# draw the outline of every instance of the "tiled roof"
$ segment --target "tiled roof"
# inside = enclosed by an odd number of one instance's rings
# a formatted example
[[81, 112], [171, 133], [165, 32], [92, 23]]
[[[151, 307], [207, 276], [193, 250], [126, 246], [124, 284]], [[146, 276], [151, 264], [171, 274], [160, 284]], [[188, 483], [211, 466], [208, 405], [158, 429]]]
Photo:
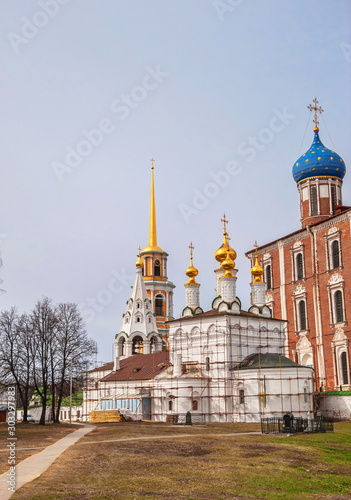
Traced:
[[260, 354], [256, 353], [248, 356], [237, 365], [233, 370], [253, 369], [274, 368], [281, 368], [302, 367], [292, 360], [278, 353], [270, 353]]
[[112, 370], [114, 366], [114, 362], [108, 362], [101, 366], [88, 371], [88, 373], [90, 373], [102, 371], [110, 371]]
[[[138, 380], [145, 380], [152, 379], [169, 366], [169, 352], [167, 351], [160, 352], [149, 354], [142, 354], [134, 355], [124, 359], [120, 360], [120, 369], [112, 372], [101, 379], [102, 382], [113, 381]], [[113, 370], [113, 363], [111, 368]]]

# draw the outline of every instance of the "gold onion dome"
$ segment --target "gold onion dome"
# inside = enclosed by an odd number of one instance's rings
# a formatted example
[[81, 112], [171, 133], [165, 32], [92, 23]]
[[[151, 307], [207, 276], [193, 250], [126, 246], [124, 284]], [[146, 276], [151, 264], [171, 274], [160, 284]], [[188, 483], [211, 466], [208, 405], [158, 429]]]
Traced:
[[190, 285], [193, 284], [197, 285], [200, 284], [196, 282], [195, 278], [198, 274], [198, 269], [194, 267], [193, 262], [193, 253], [192, 253], [194, 248], [192, 244], [191, 242], [189, 247], [190, 249], [190, 264], [188, 268], [186, 269], [185, 273], [189, 278], [188, 283], [187, 281], [186, 285]]
[[258, 257], [256, 256], [254, 265], [251, 269], [251, 273], [253, 277], [253, 283], [257, 283], [262, 282], [262, 277], [264, 273], [264, 271], [261, 265], [259, 264]]
[[230, 251], [227, 251], [227, 253], [226, 257], [221, 263], [221, 267], [225, 270], [225, 274], [221, 277], [224, 278], [233, 277], [232, 272], [235, 266], [235, 262], [234, 261], [231, 257], [230, 255]]
[[138, 258], [135, 265], [136, 265], [137, 270], [138, 269], [143, 267], [143, 263], [140, 253], [141, 248], [140, 250], [139, 248]]
[[224, 236], [223, 243], [221, 246], [214, 254], [216, 260], [221, 263], [229, 256], [229, 258], [234, 262], [237, 256], [237, 255], [234, 249], [229, 245], [227, 237], [228, 233], [224, 232], [223, 234]]

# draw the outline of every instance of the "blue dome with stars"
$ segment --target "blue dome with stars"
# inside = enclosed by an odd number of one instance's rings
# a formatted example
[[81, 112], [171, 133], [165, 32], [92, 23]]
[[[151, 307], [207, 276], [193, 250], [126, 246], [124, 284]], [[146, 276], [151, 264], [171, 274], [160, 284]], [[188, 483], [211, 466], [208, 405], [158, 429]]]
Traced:
[[319, 128], [315, 126], [314, 133], [314, 139], [312, 144], [308, 151], [299, 158], [294, 165], [292, 171], [294, 179], [297, 183], [305, 179], [312, 177], [321, 176], [336, 177], [342, 180], [345, 175], [346, 169], [344, 161], [338, 154], [324, 146], [319, 137]]

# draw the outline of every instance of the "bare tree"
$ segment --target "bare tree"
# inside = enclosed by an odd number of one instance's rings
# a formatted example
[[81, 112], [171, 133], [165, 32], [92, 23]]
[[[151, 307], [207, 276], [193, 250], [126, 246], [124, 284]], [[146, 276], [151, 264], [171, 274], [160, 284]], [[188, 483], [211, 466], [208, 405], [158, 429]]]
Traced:
[[0, 372], [3, 384], [7, 385], [12, 384], [16, 385], [18, 396], [23, 408], [23, 421], [27, 423], [27, 416], [29, 401], [32, 390], [31, 381], [32, 383], [32, 360], [30, 344], [30, 340], [27, 329], [27, 317], [23, 315], [19, 317], [16, 308], [12, 308], [8, 311], [3, 311], [0, 315]]
[[45, 425], [47, 405], [48, 401], [50, 387], [52, 364], [52, 359], [55, 354], [56, 342], [56, 335], [58, 323], [53, 306], [48, 298], [44, 298], [42, 301], [38, 301], [30, 316], [30, 325], [32, 341], [31, 344], [33, 364], [33, 374], [34, 384], [37, 392], [40, 397], [42, 406], [42, 411], [39, 423], [41, 425]]
[[90, 339], [88, 339], [83, 320], [76, 304], [70, 303], [60, 303], [56, 308], [56, 313], [58, 321], [57, 336], [57, 341], [60, 348], [57, 352], [56, 362], [57, 378], [55, 381], [55, 386], [57, 394], [56, 409], [53, 408], [53, 418], [55, 422], [59, 422], [59, 415], [65, 386], [67, 386], [67, 382], [72, 375], [72, 370], [81, 372], [89, 360], [96, 351], [96, 344]]

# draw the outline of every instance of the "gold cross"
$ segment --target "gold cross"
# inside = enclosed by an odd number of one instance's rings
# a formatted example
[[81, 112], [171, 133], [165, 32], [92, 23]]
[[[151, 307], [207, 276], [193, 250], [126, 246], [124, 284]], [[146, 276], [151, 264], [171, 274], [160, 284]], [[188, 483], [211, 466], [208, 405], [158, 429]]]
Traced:
[[257, 257], [258, 251], [259, 244], [258, 246], [257, 241], [258, 240], [255, 240], [255, 242], [253, 246], [254, 246], [255, 250], [255, 254]]
[[228, 222], [228, 220], [226, 218], [225, 213], [223, 217], [221, 220], [222, 223], [223, 221], [223, 230], [225, 234], [226, 232], [226, 225]]
[[150, 159], [151, 163], [151, 169], [154, 169], [154, 162], [155, 162], [154, 158], [152, 158]]
[[318, 117], [318, 113], [321, 114], [324, 112], [324, 111], [321, 106], [318, 107], [319, 102], [316, 97], [313, 101], [314, 105], [313, 107], [312, 104], [310, 104], [306, 107], [312, 112], [313, 110], [314, 114], [314, 118], [313, 121], [316, 127], [318, 128], [319, 124]]
[[192, 242], [191, 242], [188, 248], [190, 249], [190, 259], [193, 259], [193, 254], [194, 246], [192, 244]]
[[138, 250], [138, 256], [139, 258], [142, 250], [142, 247], [141, 249], [139, 245]]

